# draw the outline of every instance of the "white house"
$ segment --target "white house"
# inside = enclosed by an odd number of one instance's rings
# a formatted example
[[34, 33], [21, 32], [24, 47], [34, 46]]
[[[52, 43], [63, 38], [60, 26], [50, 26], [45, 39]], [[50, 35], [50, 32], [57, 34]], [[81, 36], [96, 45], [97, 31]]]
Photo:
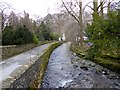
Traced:
[[65, 41], [66, 39], [65, 34], [63, 34], [60, 38], [59, 36], [59, 41]]
[[63, 34], [62, 39], [64, 42], [66, 39], [65, 34]]

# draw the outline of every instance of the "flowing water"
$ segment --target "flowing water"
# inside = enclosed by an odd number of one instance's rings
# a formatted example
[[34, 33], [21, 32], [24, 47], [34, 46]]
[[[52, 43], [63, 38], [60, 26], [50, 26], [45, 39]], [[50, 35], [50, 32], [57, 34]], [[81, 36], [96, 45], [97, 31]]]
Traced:
[[88, 60], [85, 60], [80, 58], [76, 56], [70, 51], [70, 47], [71, 43], [69, 42], [64, 44], [63, 44], [54, 50], [50, 57], [46, 72], [45, 73], [42, 84], [41, 88], [64, 88], [62, 87], [69, 88], [115, 88], [120, 89], [120, 80], [119, 75], [107, 69]]

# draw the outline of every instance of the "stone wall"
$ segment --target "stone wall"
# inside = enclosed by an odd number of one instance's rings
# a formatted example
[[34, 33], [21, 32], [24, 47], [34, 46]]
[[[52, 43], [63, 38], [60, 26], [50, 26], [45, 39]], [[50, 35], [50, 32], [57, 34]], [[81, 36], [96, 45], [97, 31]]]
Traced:
[[19, 78], [11, 84], [10, 88], [28, 88], [30, 84], [31, 83], [36, 79], [39, 73], [40, 68], [39, 70], [41, 62], [41, 61], [42, 60], [38, 59], [25, 73]]
[[6, 59], [5, 60], [8, 58], [21, 53], [29, 50], [37, 46], [37, 44], [31, 43], [31, 44], [17, 45], [12, 45], [4, 46], [0, 47], [1, 49], [2, 47], [2, 60]]
[[[41, 71], [41, 65], [44, 65], [44, 67], [47, 67], [47, 62], [45, 65], [44, 63], [45, 59], [44, 61], [42, 60], [44, 55], [45, 57], [47, 53], [51, 53], [55, 48], [61, 44], [62, 43], [57, 44], [59, 43], [55, 43], [53, 44], [49, 47], [48, 48], [45, 52], [39, 59], [34, 62], [34, 64], [33, 64], [21, 75], [19, 75], [21, 76], [9, 85], [7, 85], [8, 87], [6, 88], [29, 88], [32, 83], [34, 83], [35, 80], [38, 79], [39, 75], [41, 72], [43, 73], [46, 71]], [[48, 59], [50, 58], [48, 57], [47, 57]], [[5, 89], [4, 87], [3, 89]]]

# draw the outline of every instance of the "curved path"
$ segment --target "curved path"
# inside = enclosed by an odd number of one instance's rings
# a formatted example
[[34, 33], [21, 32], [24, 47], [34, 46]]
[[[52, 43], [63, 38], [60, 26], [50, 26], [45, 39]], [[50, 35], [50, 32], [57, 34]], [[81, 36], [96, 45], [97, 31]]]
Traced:
[[44, 77], [43, 79], [42, 86], [40, 87], [45, 88], [60, 88], [64, 87], [77, 88], [119, 88], [120, 90], [120, 80], [119, 76], [115, 73], [105, 68], [90, 61], [82, 59], [74, 55], [73, 54], [70, 50], [70, 47], [71, 43], [69, 42], [64, 44], [63, 44], [53, 51], [53, 52], [49, 60], [48, 66]]

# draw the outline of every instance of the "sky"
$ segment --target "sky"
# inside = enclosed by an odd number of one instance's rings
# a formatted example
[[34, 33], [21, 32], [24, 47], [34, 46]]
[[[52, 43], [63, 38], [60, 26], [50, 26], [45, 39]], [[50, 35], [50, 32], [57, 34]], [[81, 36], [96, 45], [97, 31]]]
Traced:
[[19, 12], [23, 12], [24, 10], [31, 15], [30, 16], [30, 17], [34, 17], [36, 15], [41, 17], [45, 17], [48, 13], [52, 13], [51, 14], [59, 12], [57, 5], [57, 2], [61, 1], [59, 0], [0, 0], [0, 3], [2, 1], [7, 3], [12, 6], [12, 8], [16, 9], [15, 12], [16, 10], [19, 14]]
[[[11, 4], [12, 9], [13, 8], [17, 10], [12, 10], [18, 13], [23, 13], [24, 9], [28, 14], [29, 12], [30, 18], [35, 18], [35, 16], [39, 16], [41, 18], [45, 17], [48, 13], [52, 14], [60, 12], [60, 4], [61, 0], [0, 0], [0, 3], [2, 1], [8, 3], [10, 6]], [[94, 0], [82, 0], [84, 4], [89, 2]]]
[[[13, 8], [17, 10], [12, 10], [18, 13], [23, 13], [24, 9], [28, 14], [29, 12], [29, 14], [31, 18], [36, 18], [34, 17], [39, 16], [41, 18], [45, 17], [48, 13], [52, 14], [61, 12], [60, 11], [60, 8], [61, 0], [0, 0], [0, 3], [2, 1], [7, 3]], [[92, 0], [82, 0], [83, 2], [83, 3], [91, 1], [94, 1]]]

